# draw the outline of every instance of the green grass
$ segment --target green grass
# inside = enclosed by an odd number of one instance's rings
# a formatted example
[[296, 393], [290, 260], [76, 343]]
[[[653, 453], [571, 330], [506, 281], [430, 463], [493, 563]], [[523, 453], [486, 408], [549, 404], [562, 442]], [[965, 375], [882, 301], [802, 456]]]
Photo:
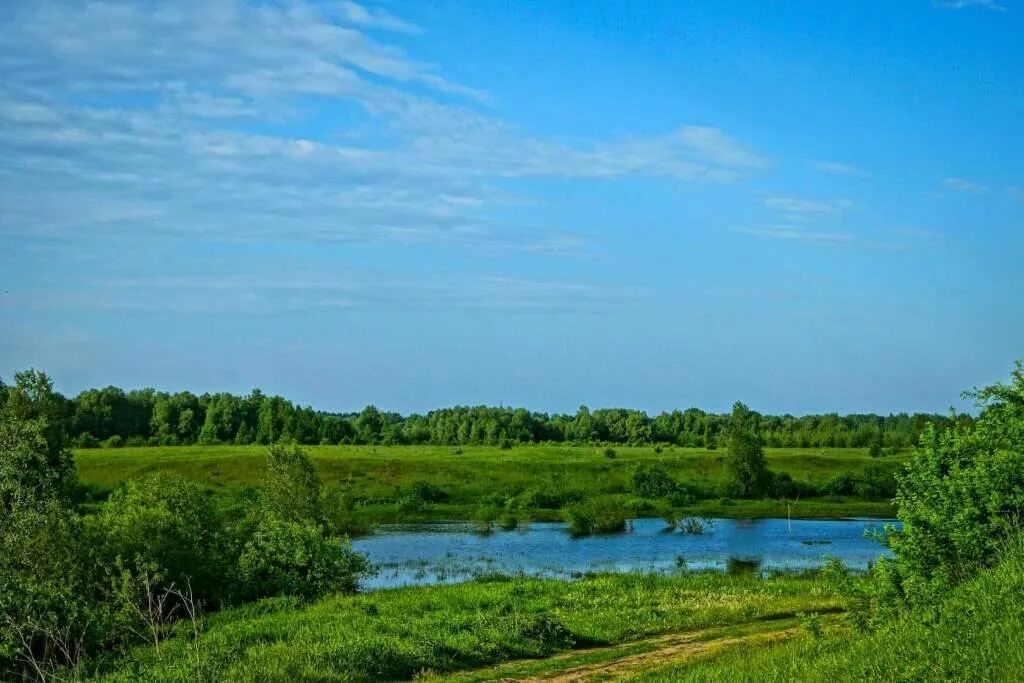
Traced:
[[[312, 446], [307, 449], [325, 485], [344, 489], [363, 502], [359, 513], [374, 522], [420, 519], [471, 519], [482, 504], [501, 504], [503, 496], [534, 487], [577, 491], [585, 498], [606, 494], [630, 500], [630, 475], [637, 464], [658, 461], [676, 480], [712, 487], [725, 481], [724, 452], [681, 448], [617, 447], [615, 459], [605, 458], [601, 447], [548, 446], [519, 446], [514, 448], [415, 446]], [[75, 455], [81, 481], [96, 491], [109, 490], [129, 478], [157, 471], [173, 471], [230, 495], [250, 486], [259, 486], [265, 470], [264, 448], [259, 446], [169, 447], [77, 450]], [[871, 459], [865, 449], [766, 449], [770, 469], [788, 473], [795, 479], [819, 485], [840, 474], [861, 472], [868, 464], [897, 468], [906, 456]], [[788, 510], [797, 517], [891, 516], [894, 510], [887, 502], [827, 499], [800, 500]], [[737, 501], [730, 505], [711, 500], [695, 504], [692, 513], [731, 517], [786, 516], [787, 504], [779, 501]], [[447, 495], [447, 500], [415, 513], [399, 512], [397, 500], [418, 480], [438, 485]], [[535, 508], [522, 511], [527, 519], [561, 519], [558, 509]]]
[[99, 677], [111, 681], [361, 681], [407, 679], [417, 675], [473, 670], [505, 661], [544, 657], [573, 648], [629, 642], [657, 634], [745, 624], [766, 620], [791, 618], [797, 611], [833, 611], [839, 604], [815, 576], [784, 576], [767, 578], [709, 573], [668, 576], [644, 574], [602, 575], [573, 582], [522, 578], [474, 582], [456, 585], [396, 589], [349, 597], [335, 596], [305, 607], [286, 599], [269, 600], [212, 615], [195, 650], [184, 624], [157, 656], [152, 647], [139, 647]]
[[647, 673], [636, 680], [653, 682], [798, 681], [833, 683], [869, 681], [995, 681], [1015, 682], [1024, 679], [1024, 649], [1020, 644], [1020, 634], [1024, 632], [1024, 537], [1012, 541], [998, 566], [981, 572], [971, 581], [957, 588], [930, 617], [908, 616], [869, 634], [845, 632], [818, 639], [807, 637], [761, 649], [735, 649], [690, 665], [668, 666]]

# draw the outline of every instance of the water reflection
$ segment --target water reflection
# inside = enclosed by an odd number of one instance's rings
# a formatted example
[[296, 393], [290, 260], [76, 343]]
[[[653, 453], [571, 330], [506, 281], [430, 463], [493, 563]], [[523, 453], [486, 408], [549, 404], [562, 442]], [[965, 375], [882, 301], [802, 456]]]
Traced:
[[352, 547], [367, 554], [380, 568], [380, 574], [365, 583], [368, 588], [455, 582], [488, 575], [505, 574], [574, 578], [593, 572], [620, 571], [669, 571], [716, 569], [730, 572], [796, 570], [821, 566], [827, 558], [836, 557], [852, 568], [862, 570], [887, 551], [864, 532], [880, 529], [885, 520], [852, 519], [842, 520], [797, 520], [773, 519], [743, 520], [715, 519], [705, 534], [689, 534], [678, 531], [666, 532], [663, 520], [636, 519], [628, 533], [572, 539], [562, 523], [536, 523], [515, 531], [496, 530], [486, 535], [475, 533], [473, 524], [384, 525], [375, 535], [355, 540]]

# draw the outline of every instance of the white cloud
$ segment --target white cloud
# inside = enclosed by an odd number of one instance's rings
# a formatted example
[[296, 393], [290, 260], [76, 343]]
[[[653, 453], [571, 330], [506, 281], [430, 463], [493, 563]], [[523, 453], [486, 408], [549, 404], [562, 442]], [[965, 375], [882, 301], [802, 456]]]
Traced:
[[962, 192], [978, 194], [984, 194], [989, 192], [989, 188], [981, 184], [972, 181], [954, 177], [944, 179], [945, 186], [951, 189]]
[[344, 0], [338, 4], [340, 14], [344, 21], [363, 27], [379, 29], [411, 34], [418, 34], [422, 32], [421, 28], [413, 24], [406, 22], [384, 10], [370, 8], [348, 0]]
[[816, 160], [811, 162], [812, 167], [821, 172], [836, 175], [844, 176], [867, 177], [869, 174], [861, 168], [841, 162]]
[[1016, 187], [1010, 187], [1009, 190], [1010, 194], [1016, 199], [1024, 204], [1024, 188]]
[[787, 241], [821, 247], [836, 247], [893, 251], [903, 251], [912, 248], [904, 244], [866, 239], [847, 232], [836, 232], [824, 230], [809, 230], [804, 226], [782, 225], [772, 225], [759, 227], [736, 227], [731, 229], [735, 232], [770, 239]]
[[0, 32], [0, 155], [6, 161], [0, 169], [0, 234], [71, 235], [80, 240], [107, 235], [199, 235], [233, 241], [452, 243], [490, 249], [579, 252], [586, 240], [576, 227], [525, 225], [505, 217], [520, 199], [502, 186], [507, 179], [568, 177], [599, 180], [634, 175], [661, 176], [687, 181], [728, 181], [765, 166], [768, 161], [721, 129], [683, 125], [665, 135], [566, 143], [525, 132], [479, 106], [489, 94], [446, 78], [439, 69], [352, 27], [415, 31], [395, 16], [352, 3], [268, 2], [232, 0], [184, 0], [155, 8], [124, 0], [105, 0], [83, 4], [42, 1], [3, 4], [0, 19], [19, 30]]
[[998, 2], [998, 0], [933, 0], [933, 5], [940, 8], [957, 10], [973, 8], [977, 8], [998, 11], [1005, 11], [1006, 7]]
[[0, 309], [39, 310], [106, 310], [169, 313], [218, 313], [279, 314], [294, 311], [345, 309], [386, 306], [390, 310], [417, 310], [474, 309], [511, 312], [530, 312], [599, 311], [636, 301], [647, 295], [640, 289], [592, 283], [519, 278], [498, 275], [452, 278], [401, 277], [388, 272], [353, 270], [336, 271], [331, 273], [316, 272], [301, 278], [281, 279], [268, 278], [263, 274], [233, 273], [224, 275], [152, 276], [127, 276], [93, 280], [70, 292], [23, 293], [0, 298]]
[[782, 214], [797, 218], [808, 219], [837, 214], [854, 206], [853, 202], [847, 199], [825, 200], [812, 200], [794, 197], [782, 196], [768, 197], [763, 201], [766, 206]]

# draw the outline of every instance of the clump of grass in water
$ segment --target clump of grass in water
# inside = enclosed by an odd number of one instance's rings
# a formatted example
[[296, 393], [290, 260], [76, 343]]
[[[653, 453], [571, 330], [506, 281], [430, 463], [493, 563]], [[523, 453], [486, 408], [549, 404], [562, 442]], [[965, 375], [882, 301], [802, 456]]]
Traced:
[[714, 524], [712, 520], [705, 518], [682, 516], [672, 510], [664, 514], [663, 518], [666, 524], [666, 531], [671, 532], [677, 529], [685, 534], [700, 535], [708, 533], [712, 530]]
[[489, 535], [493, 533], [495, 520], [497, 519], [497, 512], [493, 507], [487, 506], [482, 506], [477, 512], [475, 516], [474, 527], [474, 533], [482, 535]]
[[620, 533], [627, 530], [627, 519], [625, 508], [614, 499], [601, 497], [569, 506], [564, 509], [564, 513], [569, 531], [574, 536], [586, 536], [596, 534], [603, 534]]

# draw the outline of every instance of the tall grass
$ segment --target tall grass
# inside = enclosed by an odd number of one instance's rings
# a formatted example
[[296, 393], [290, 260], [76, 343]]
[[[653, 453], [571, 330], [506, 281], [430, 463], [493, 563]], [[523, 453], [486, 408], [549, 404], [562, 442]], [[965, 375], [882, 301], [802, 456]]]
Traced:
[[695, 664], [664, 667], [643, 675], [637, 680], [667, 682], [817, 681], [831, 683], [875, 681], [1020, 681], [1024, 675], [1024, 650], [1020, 639], [1024, 629], [1024, 536], [1012, 540], [999, 564], [955, 589], [937, 609], [926, 614], [909, 614], [870, 634], [843, 630], [820, 639], [809, 636], [765, 649], [740, 648]]
[[575, 581], [511, 578], [446, 586], [405, 588], [347, 597], [334, 597], [306, 606], [289, 599], [266, 600], [211, 616], [197, 647], [185, 629], [165, 644], [160, 659], [151, 649], [140, 648], [96, 676], [102, 680], [183, 682], [228, 680], [265, 681], [330, 680], [361, 681], [409, 679], [426, 670], [441, 673], [480, 667], [510, 659], [543, 656], [575, 646], [615, 643], [664, 632], [726, 625], [799, 612], [836, 608], [838, 603], [815, 577], [779, 577], [771, 579], [713, 574], [667, 576], [643, 574], [612, 574]]

